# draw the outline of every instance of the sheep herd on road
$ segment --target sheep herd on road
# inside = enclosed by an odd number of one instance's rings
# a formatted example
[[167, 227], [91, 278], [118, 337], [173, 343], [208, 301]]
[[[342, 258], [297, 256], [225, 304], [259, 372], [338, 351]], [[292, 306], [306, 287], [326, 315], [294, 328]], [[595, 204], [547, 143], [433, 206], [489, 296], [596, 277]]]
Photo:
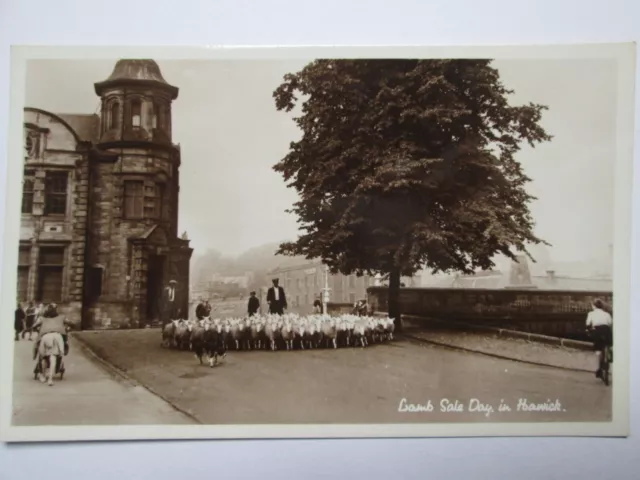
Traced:
[[371, 344], [393, 340], [394, 324], [393, 319], [351, 315], [330, 316], [326, 315], [319, 315], [300, 316], [296, 314], [273, 315], [269, 314], [240, 318], [189, 320], [174, 320], [163, 327], [162, 335], [162, 347], [193, 351], [202, 365], [205, 354], [211, 367], [217, 364], [219, 358], [224, 358], [228, 350], [283, 350], [349, 347], [365, 347]]

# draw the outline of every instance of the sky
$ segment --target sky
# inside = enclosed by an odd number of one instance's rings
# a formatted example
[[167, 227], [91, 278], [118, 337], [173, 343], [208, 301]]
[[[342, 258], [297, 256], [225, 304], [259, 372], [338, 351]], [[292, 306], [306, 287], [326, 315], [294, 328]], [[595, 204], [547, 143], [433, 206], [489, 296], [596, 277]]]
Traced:
[[[180, 144], [182, 156], [179, 219], [179, 232], [186, 230], [196, 254], [214, 248], [226, 255], [236, 255], [264, 243], [295, 239], [298, 227], [295, 216], [284, 211], [296, 201], [297, 195], [271, 167], [287, 154], [290, 143], [301, 136], [289, 113], [277, 112], [272, 95], [286, 73], [299, 71], [307, 61], [257, 60], [221, 60], [177, 61], [163, 60], [158, 62], [165, 80], [181, 89], [172, 107], [173, 141]], [[608, 60], [578, 60], [502, 59], [494, 61], [504, 85], [515, 92], [510, 98], [510, 104], [540, 103], [549, 106], [540, 123], [554, 139], [533, 149], [525, 146], [517, 158], [532, 181], [526, 189], [538, 199], [530, 205], [536, 223], [535, 234], [552, 244], [550, 254], [554, 261], [606, 261], [613, 238], [613, 189], [616, 148], [616, 65]], [[25, 105], [57, 113], [93, 113], [99, 111], [99, 102], [92, 85], [109, 77], [115, 60], [35, 60], [28, 65]]]

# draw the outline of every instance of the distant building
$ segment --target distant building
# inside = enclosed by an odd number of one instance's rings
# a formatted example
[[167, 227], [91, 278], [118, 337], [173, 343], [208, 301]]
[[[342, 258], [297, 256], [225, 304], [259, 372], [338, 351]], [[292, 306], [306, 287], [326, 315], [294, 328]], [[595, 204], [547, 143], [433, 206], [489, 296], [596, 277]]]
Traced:
[[[289, 307], [303, 311], [310, 310], [316, 298], [321, 297], [325, 283], [325, 267], [321, 260], [313, 260], [293, 266], [277, 268], [267, 273], [266, 284], [269, 285], [261, 290], [261, 303], [266, 306], [266, 294], [273, 278], [279, 278], [280, 284], [285, 290]], [[366, 274], [360, 277], [354, 274], [350, 275], [334, 274], [328, 273], [328, 282], [330, 302], [354, 304], [358, 300], [366, 298], [366, 289], [375, 285], [376, 277]], [[401, 277], [403, 287], [419, 286], [418, 277]]]
[[[266, 283], [270, 286], [272, 278], [279, 278], [280, 284], [285, 290], [289, 306], [293, 308], [311, 309], [315, 299], [320, 296], [325, 285], [325, 267], [319, 259], [294, 266], [274, 269], [267, 273]], [[373, 286], [373, 278], [368, 275], [359, 277], [355, 275], [328, 274], [328, 285], [330, 289], [330, 301], [338, 303], [353, 303], [366, 297], [366, 290], [369, 286]], [[265, 297], [260, 301], [266, 306], [266, 294], [267, 288], [262, 289], [261, 295]]]

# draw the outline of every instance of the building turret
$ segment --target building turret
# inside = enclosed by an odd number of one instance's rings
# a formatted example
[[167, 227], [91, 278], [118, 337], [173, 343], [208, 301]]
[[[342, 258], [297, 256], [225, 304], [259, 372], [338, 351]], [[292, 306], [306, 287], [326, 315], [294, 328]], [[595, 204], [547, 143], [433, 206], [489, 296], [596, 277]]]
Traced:
[[171, 143], [171, 103], [178, 97], [178, 88], [171, 85], [164, 79], [156, 62], [152, 60], [140, 59], [125, 59], [117, 62], [111, 75], [105, 80], [94, 85], [96, 94], [101, 97], [101, 116], [100, 141], [104, 144], [121, 141], [149, 141], [159, 143]]

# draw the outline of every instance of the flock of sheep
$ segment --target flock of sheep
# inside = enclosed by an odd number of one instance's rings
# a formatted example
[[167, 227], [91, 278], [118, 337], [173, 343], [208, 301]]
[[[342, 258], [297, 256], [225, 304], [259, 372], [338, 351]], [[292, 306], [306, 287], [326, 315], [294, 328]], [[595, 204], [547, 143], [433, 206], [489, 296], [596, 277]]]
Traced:
[[393, 319], [351, 315], [330, 316], [321, 314], [304, 316], [293, 314], [269, 315], [255, 315], [248, 318], [240, 318], [189, 320], [174, 320], [165, 326], [162, 333], [162, 346], [193, 351], [202, 365], [205, 354], [211, 367], [218, 363], [218, 358], [224, 358], [227, 350], [249, 350], [256, 349], [285, 350], [323, 348], [354, 347], [359, 346], [363, 348], [373, 343], [393, 340], [394, 324]]

